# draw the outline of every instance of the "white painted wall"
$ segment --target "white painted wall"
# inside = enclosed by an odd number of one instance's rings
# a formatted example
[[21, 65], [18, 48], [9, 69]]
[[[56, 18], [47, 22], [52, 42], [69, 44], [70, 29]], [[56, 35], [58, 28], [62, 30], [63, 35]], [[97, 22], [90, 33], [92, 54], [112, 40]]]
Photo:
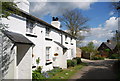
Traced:
[[26, 31], [26, 19], [22, 17], [18, 16], [19, 17], [13, 16], [9, 16], [8, 19], [4, 18], [2, 18], [2, 22], [5, 24], [8, 24], [8, 30], [11, 31], [23, 34], [24, 35]]
[[[73, 37], [71, 42], [71, 37], [67, 35], [67, 39], [65, 41], [65, 35], [64, 34], [62, 35], [63, 39], [63, 45], [67, 47], [68, 49], [66, 53], [65, 53], [67, 57], [67, 59], [74, 59], [72, 58], [76, 57], [76, 41]], [[73, 49], [74, 56], [71, 55], [71, 49]], [[64, 43], [67, 42], [69, 44]], [[72, 42], [73, 45], [71, 45]]]
[[32, 79], [32, 49], [31, 45], [19, 44], [17, 46], [17, 69], [18, 73], [17, 76], [18, 74], [18, 79]]
[[[36, 25], [34, 29], [35, 34], [37, 37], [38, 38], [26, 36], [26, 18], [24, 18], [19, 16], [15, 17], [17, 16], [11, 16], [7, 18], [9, 18], [9, 20], [8, 20], [4, 18], [3, 17], [2, 22], [6, 23], [6, 25], [7, 23], [9, 27], [8, 30], [19, 33], [23, 34], [25, 36], [35, 44], [35, 46], [33, 48], [33, 53], [34, 57], [32, 59], [32, 65], [37, 66], [36, 62], [36, 58], [37, 60], [39, 56], [40, 60], [40, 64], [38, 65], [43, 67], [43, 69], [42, 71], [45, 71], [53, 69], [53, 65], [51, 64], [46, 66], [45, 63], [46, 65], [46, 50], [45, 52], [47, 46], [51, 47], [51, 56], [50, 54], [51, 61], [52, 63], [53, 56], [55, 52], [55, 48], [59, 47], [60, 48], [61, 49], [57, 52], [61, 55], [58, 57], [59, 61], [58, 63], [61, 68], [65, 68], [67, 67], [66, 65], [67, 63], [66, 58], [67, 56], [67, 59], [71, 59], [75, 57], [76, 57], [76, 42], [74, 39], [73, 42], [74, 45], [71, 45], [70, 39], [69, 35], [68, 37], [66, 41], [65, 41], [65, 37], [64, 33], [62, 34], [63, 40], [63, 45], [67, 47], [68, 48], [67, 52], [63, 55], [63, 48], [62, 48], [56, 45], [55, 45], [54, 41], [56, 41], [60, 43], [61, 43], [61, 35], [59, 31], [52, 29], [51, 28], [50, 36], [46, 38], [50, 38], [54, 40], [50, 41], [47, 41], [45, 40], [46, 36], [45, 37], [46, 27], [42, 25]], [[74, 51], [74, 57], [71, 57], [71, 49], [75, 50]], [[68, 42], [68, 44], [64, 44], [66, 43], [64, 42]]]

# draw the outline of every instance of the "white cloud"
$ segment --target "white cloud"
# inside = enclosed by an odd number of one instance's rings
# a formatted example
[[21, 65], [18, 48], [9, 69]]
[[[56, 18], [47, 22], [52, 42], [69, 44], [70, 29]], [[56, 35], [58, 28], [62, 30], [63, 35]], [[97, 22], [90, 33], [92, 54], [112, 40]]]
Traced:
[[114, 15], [114, 11], [112, 11], [108, 14], [111, 16]]
[[82, 43], [87, 43], [83, 45], [85, 45], [89, 42], [92, 42], [90, 41], [94, 42], [95, 45], [98, 46], [102, 43], [100, 42], [104, 42], [108, 39], [109, 39], [114, 36], [115, 32], [118, 28], [118, 18], [114, 17], [112, 17], [107, 20], [106, 21], [103, 26], [103, 28], [101, 23], [97, 28], [92, 28], [91, 27], [90, 32], [86, 33], [87, 32], [81, 32], [83, 36], [84, 35], [87, 36], [85, 40], [86, 41], [87, 39], [87, 42], [82, 41], [84, 42]]
[[[98, 1], [96, 0], [86, 0], [90, 2], [85, 2], [84, 0], [80, 0], [83, 2], [49, 2], [49, 0], [41, 0], [44, 2], [38, 2], [38, 0], [34, 0], [37, 2], [33, 2], [29, 3], [31, 4], [30, 11], [30, 13], [38, 17], [44, 16], [50, 14], [52, 16], [57, 16], [62, 14], [65, 9], [72, 9], [70, 10], [77, 8], [84, 10], [90, 9], [91, 4], [95, 2], [93, 1]], [[71, 0], [73, 1], [75, 0]]]

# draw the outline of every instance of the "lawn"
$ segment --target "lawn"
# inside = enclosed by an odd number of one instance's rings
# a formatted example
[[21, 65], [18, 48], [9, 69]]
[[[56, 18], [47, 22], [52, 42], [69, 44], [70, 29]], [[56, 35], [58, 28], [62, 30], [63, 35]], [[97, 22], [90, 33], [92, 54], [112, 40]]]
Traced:
[[74, 67], [70, 67], [67, 69], [62, 70], [62, 71], [57, 73], [53, 76], [50, 78], [48, 79], [68, 79], [72, 76], [78, 71], [85, 66], [87, 65], [84, 63], [82, 63]]

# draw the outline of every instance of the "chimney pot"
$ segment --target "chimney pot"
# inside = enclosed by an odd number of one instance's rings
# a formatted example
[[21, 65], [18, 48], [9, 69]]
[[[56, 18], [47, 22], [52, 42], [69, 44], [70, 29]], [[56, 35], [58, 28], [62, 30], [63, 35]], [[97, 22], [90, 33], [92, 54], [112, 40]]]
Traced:
[[60, 22], [58, 21], [58, 17], [52, 17], [52, 20], [51, 25], [59, 29], [60, 29]]

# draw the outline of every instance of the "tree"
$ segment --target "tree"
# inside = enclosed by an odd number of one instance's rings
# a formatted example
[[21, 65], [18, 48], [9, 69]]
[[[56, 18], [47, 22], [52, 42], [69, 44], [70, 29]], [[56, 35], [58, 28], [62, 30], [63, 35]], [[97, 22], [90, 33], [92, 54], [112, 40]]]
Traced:
[[84, 17], [79, 10], [66, 10], [60, 18], [61, 22], [63, 22], [63, 23], [67, 28], [68, 29], [70, 34], [76, 37], [77, 37], [78, 34], [80, 30], [84, 29], [85, 28], [87, 27], [85, 25], [88, 20], [88, 18]]
[[6, 2], [2, 0], [0, 0], [0, 15], [3, 15], [1, 16], [6, 18], [10, 15], [16, 12], [14, 11], [10, 10], [13, 8], [17, 8], [17, 5], [16, 4], [12, 2], [7, 2], [6, 0]]
[[80, 40], [84, 39], [84, 37], [80, 35], [80, 31], [86, 28], [87, 28], [86, 24], [88, 20], [88, 18], [83, 16], [79, 10], [75, 9], [76, 10], [65, 10], [65, 11], [61, 17], [60, 15], [60, 20], [63, 24], [64, 25], [65, 25], [68, 31], [68, 33], [69, 33], [73, 36], [74, 36]]
[[97, 48], [95, 47], [93, 42], [89, 42], [86, 46], [82, 47], [80, 47], [84, 53], [89, 53], [94, 52], [92, 53], [97, 53]]
[[112, 5], [113, 9], [118, 10], [120, 9], [120, 1], [118, 2], [113, 2]]

